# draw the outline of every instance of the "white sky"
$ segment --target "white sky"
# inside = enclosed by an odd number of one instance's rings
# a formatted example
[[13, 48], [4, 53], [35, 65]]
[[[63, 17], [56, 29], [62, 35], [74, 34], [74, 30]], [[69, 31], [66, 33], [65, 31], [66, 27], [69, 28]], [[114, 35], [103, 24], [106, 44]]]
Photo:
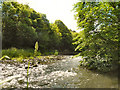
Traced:
[[23, 3], [23, 2], [27, 4], [36, 11], [41, 13], [46, 14], [47, 18], [50, 22], [50, 23], [54, 23], [54, 21], [59, 19], [59, 20], [63, 21], [63, 22], [68, 28], [73, 30], [77, 30], [77, 24], [75, 19], [74, 18], [74, 14], [73, 10], [71, 13], [71, 11], [73, 8], [73, 4], [77, 2], [79, 0], [17, 0], [18, 2]]

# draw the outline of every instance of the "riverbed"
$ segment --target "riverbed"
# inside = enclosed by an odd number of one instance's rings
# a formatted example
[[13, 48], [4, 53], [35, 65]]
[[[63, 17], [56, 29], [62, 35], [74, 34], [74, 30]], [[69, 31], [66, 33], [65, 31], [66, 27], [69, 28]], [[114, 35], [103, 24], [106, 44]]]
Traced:
[[27, 70], [25, 67], [27, 66], [24, 64], [17, 65], [11, 64], [6, 64], [0, 63], [0, 82], [2, 82], [2, 84], [0, 86], [0, 88], [26, 88], [28, 83], [28, 87], [31, 88], [118, 88], [118, 77], [116, 73], [114, 76], [114, 73], [106, 74], [99, 73], [91, 71], [81, 67], [79, 67], [79, 61], [83, 59], [80, 57], [72, 58], [72, 56], [65, 56], [68, 58], [63, 58], [65, 59], [55, 61], [52, 63], [39, 64], [35, 67], [33, 67], [29, 68], [29, 72], [27, 77]]

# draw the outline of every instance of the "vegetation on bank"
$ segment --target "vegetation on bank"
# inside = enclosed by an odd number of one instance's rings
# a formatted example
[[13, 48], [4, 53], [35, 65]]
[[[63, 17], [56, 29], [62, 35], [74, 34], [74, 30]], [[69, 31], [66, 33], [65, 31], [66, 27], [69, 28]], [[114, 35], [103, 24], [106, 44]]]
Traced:
[[10, 57], [6, 59], [23, 59], [27, 58], [25, 59], [29, 58], [33, 59], [37, 57], [49, 55], [54, 55], [56, 56], [60, 53], [56, 50], [52, 52], [46, 52], [41, 54], [40, 50], [39, 52], [38, 50], [36, 54], [34, 49], [21, 49], [13, 48], [9, 48], [11, 49], [2, 50], [2, 55], [3, 57], [6, 56]]
[[4, 57], [0, 58], [0, 60], [4, 60], [2, 61], [7, 60], [16, 60], [18, 62], [24, 62], [22, 61], [26, 59], [26, 61], [32, 60], [33, 63], [35, 60], [36, 58], [36, 60], [39, 59], [39, 60], [44, 59], [45, 61], [54, 60], [61, 60], [61, 59], [65, 57], [63, 56], [58, 56], [60, 52], [58, 52], [58, 50], [53, 51], [49, 52], [45, 52], [41, 54], [41, 52], [37, 49], [39, 49], [38, 46], [38, 41], [37, 43], [36, 41], [34, 50], [32, 49], [20, 49], [14, 48], [6, 49], [2, 50], [2, 56]]
[[119, 56], [120, 51], [119, 49], [120, 41], [119, 43], [120, 37], [119, 37], [120, 32], [119, 28], [120, 24], [119, 25], [120, 19], [120, 2], [79, 2], [74, 5], [74, 10], [77, 14], [75, 16], [79, 28], [82, 29], [83, 29], [75, 39], [74, 37], [75, 43], [77, 46], [75, 50], [77, 50], [81, 52], [77, 55], [83, 56], [83, 61], [80, 61], [81, 66], [87, 67], [89, 69], [104, 71], [109, 71], [113, 69], [113, 66], [118, 66], [119, 62], [120, 54]]
[[[11, 58], [23, 57], [24, 58], [32, 56], [34, 56], [34, 50], [30, 49], [25, 49], [27, 50], [23, 49], [11, 48], [10, 49], [2, 50], [2, 54], [3, 56], [6, 55], [10, 57]], [[40, 51], [39, 53], [38, 51], [37, 55], [41, 55]]]

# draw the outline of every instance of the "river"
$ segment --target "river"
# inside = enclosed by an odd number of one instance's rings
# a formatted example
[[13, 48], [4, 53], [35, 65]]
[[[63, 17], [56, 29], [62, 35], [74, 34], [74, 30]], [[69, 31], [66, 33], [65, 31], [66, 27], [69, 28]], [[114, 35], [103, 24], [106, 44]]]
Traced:
[[9, 80], [0, 85], [0, 88], [25, 88], [27, 87], [27, 83], [28, 81], [29, 85], [28, 87], [35, 88], [118, 88], [118, 79], [117, 74], [112, 73], [106, 74], [102, 74], [85, 69], [86, 68], [79, 67], [79, 62], [82, 58], [81, 57], [71, 58], [73, 56], [67, 56], [67, 58], [65, 59], [56, 61], [52, 63], [46, 64], [39, 64], [38, 67], [34, 67], [29, 69], [29, 75], [27, 79], [26, 75], [27, 77], [27, 69], [25, 69], [25, 65], [23, 64], [22, 64], [18, 66], [13, 65], [9, 64], [4, 64], [0, 63], [0, 82], [4, 81], [10, 77], [12, 77], [13, 78]]

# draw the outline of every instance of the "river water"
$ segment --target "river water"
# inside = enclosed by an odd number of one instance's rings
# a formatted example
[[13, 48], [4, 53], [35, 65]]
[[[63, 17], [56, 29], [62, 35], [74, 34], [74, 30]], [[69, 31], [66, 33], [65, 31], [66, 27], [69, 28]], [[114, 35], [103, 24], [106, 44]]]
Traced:
[[[24, 64], [22, 66], [22, 64], [18, 66], [7, 64], [1, 64], [0, 62], [0, 82], [4, 81], [6, 78], [13, 77], [13, 79], [9, 80], [8, 82], [4, 82], [4, 83], [0, 85], [0, 88], [12, 88], [10, 87], [17, 88], [25, 88], [27, 87], [27, 83], [28, 81], [29, 85], [28, 87], [35, 88], [118, 88], [118, 78], [116, 73], [114, 76], [114, 73], [106, 74], [102, 74], [90, 71], [91, 70], [84, 69], [79, 67], [79, 61], [83, 58], [79, 57], [75, 58], [70, 58], [73, 56], [67, 56], [67, 58], [63, 60], [59, 60], [53, 63], [45, 64], [39, 64], [38, 67], [34, 67], [29, 69], [29, 75], [27, 79], [26, 75], [27, 77], [27, 71]], [[14, 78], [16, 75], [20, 75], [19, 76]]]

